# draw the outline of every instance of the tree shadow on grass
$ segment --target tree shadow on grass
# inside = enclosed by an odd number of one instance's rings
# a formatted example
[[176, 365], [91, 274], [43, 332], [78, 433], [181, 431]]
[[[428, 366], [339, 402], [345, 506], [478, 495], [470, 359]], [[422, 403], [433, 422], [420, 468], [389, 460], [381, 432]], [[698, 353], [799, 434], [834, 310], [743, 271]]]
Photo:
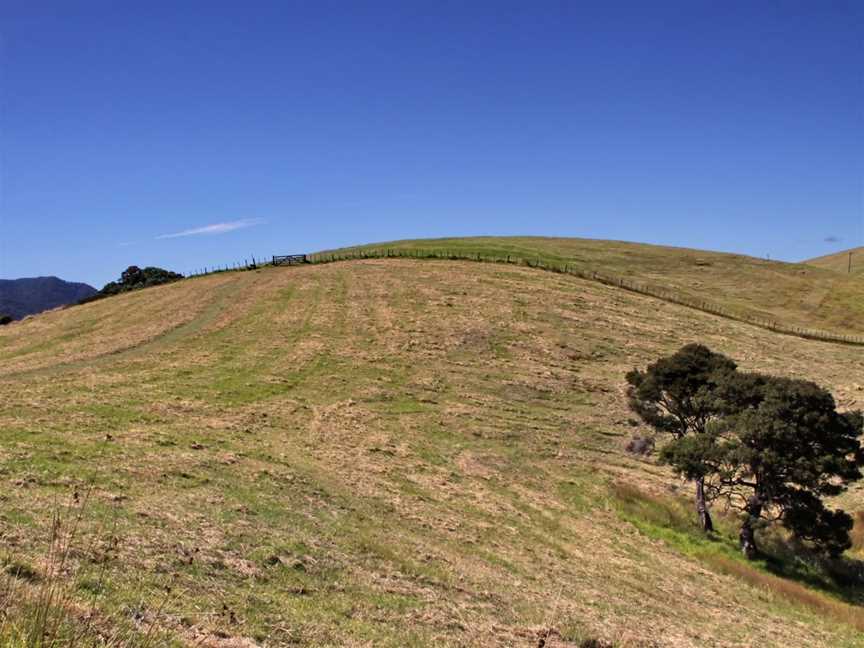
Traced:
[[[700, 529], [691, 503], [679, 497], [645, 492], [628, 484], [618, 483], [612, 486], [612, 500], [619, 515], [650, 537], [662, 540], [679, 551], [708, 563], [723, 573], [736, 576], [791, 600], [836, 617], [864, 630], [864, 562], [850, 554], [834, 559], [821, 556], [776, 528], [764, 529], [760, 534], [761, 552], [757, 560], [747, 561], [738, 548], [738, 518], [732, 512], [712, 511], [716, 530], [708, 535]], [[860, 524], [864, 525], [864, 516], [858, 515], [853, 536], [853, 550]]]
[[836, 558], [831, 558], [820, 555], [792, 539], [775, 536], [765, 543], [764, 551], [760, 557], [765, 570], [776, 576], [798, 582], [838, 598], [852, 605], [864, 606], [864, 561], [854, 557], [846, 555]]

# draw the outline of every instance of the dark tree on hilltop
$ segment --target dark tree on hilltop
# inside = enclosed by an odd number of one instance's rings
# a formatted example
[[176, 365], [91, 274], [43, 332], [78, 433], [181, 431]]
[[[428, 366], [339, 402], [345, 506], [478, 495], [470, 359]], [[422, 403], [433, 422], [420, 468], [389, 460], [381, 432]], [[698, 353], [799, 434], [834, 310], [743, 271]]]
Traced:
[[125, 286], [133, 286], [144, 283], [146, 278], [143, 271], [139, 267], [132, 265], [122, 272], [120, 283]]
[[0, 314], [0, 326], [4, 326], [10, 324], [13, 320], [13, 319], [10, 315], [4, 314]]
[[740, 533], [741, 550], [750, 559], [756, 555], [755, 527], [760, 522], [780, 522], [796, 537], [833, 556], [837, 556], [850, 546], [849, 534], [853, 519], [843, 511], [826, 509], [821, 498], [839, 495], [852, 482], [862, 478], [859, 468], [864, 457], [859, 440], [864, 420], [860, 412], [838, 413], [832, 395], [812, 382], [752, 374], [736, 374], [720, 389], [727, 408], [728, 417], [708, 434], [714, 438], [699, 444], [696, 439], [678, 439], [663, 449], [663, 458], [681, 474], [688, 476], [696, 474], [709, 476], [711, 497], [722, 497], [745, 514]]
[[[719, 396], [718, 388], [736, 369], [736, 364], [726, 356], [711, 351], [703, 345], [691, 344], [683, 347], [673, 355], [662, 358], [643, 371], [636, 369], [627, 374], [629, 406], [640, 418], [659, 433], [671, 435], [674, 442], [687, 439], [701, 447], [709, 447], [714, 437], [708, 433], [709, 425], [721, 418], [726, 411], [725, 404]], [[714, 530], [706, 500], [704, 484], [705, 476], [700, 465], [681, 473], [696, 483], [696, 505], [701, 527], [706, 531]]]
[[172, 282], [183, 278], [183, 275], [156, 267], [146, 267], [142, 269], [134, 265], [129, 267], [121, 273], [120, 281], [107, 283], [100, 292], [100, 296], [106, 296], [143, 288]]

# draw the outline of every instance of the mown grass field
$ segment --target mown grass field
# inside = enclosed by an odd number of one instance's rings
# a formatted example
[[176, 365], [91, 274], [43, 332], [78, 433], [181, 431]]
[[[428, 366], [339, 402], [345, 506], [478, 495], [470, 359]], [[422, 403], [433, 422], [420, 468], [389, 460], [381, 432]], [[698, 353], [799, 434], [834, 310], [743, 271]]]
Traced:
[[[634, 458], [622, 448], [636, 429], [624, 401], [624, 372], [694, 340], [735, 357], [744, 368], [812, 378], [831, 388], [843, 407], [864, 407], [864, 356], [858, 349], [785, 336], [583, 280], [526, 268], [465, 262], [388, 259], [218, 274], [49, 313], [0, 329], [0, 562], [34, 576], [19, 587], [37, 586], [52, 512], [76, 492], [90, 493], [77, 550], [66, 574], [85, 610], [95, 600], [100, 624], [154, 629], [160, 645], [247, 646], [538, 646], [576, 646], [592, 638], [624, 646], [861, 646], [861, 593], [836, 585], [807, 565], [741, 563], [727, 534], [707, 541], [692, 530], [678, 502], [690, 492], [651, 460]], [[859, 487], [841, 498], [848, 511], [864, 510], [864, 492]], [[771, 573], [827, 606], [830, 612], [769, 580]]]
[[790, 327], [814, 328], [843, 334], [864, 332], [864, 286], [859, 279], [836, 272], [836, 258], [823, 268], [817, 260], [803, 264], [784, 263], [741, 255], [614, 241], [566, 238], [520, 237], [475, 237], [397, 241], [355, 248], [417, 250], [445, 249], [463, 253], [508, 256], [535, 259], [554, 264], [566, 263], [583, 270], [600, 272], [637, 281], [651, 287], [675, 291], [684, 298], [709, 301], [747, 319], [776, 320]]

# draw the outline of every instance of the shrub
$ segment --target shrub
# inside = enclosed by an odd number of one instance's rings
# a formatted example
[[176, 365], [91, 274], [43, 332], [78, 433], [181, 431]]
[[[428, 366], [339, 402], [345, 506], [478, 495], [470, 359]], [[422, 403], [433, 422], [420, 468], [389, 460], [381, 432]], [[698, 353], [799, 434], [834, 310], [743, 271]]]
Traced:
[[653, 437], [639, 435], [637, 434], [632, 437], [625, 447], [626, 451], [638, 455], [649, 455], [653, 450], [655, 446], [655, 441]]
[[99, 298], [139, 289], [173, 282], [183, 278], [184, 275], [156, 267], [146, 267], [142, 269], [133, 265], [122, 272], [119, 281], [108, 282], [94, 298], [89, 298], [85, 301], [92, 301]]

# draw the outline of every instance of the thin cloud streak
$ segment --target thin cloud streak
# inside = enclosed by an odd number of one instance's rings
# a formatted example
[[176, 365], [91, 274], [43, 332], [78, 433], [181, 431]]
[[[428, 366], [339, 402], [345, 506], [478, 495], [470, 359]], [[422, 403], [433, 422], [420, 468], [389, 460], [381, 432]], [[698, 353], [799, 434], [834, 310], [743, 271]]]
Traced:
[[266, 222], [263, 218], [252, 218], [212, 224], [197, 228], [189, 229], [174, 233], [160, 235], [154, 238], [158, 240], [200, 235], [212, 235], [221, 234], [262, 224]]

